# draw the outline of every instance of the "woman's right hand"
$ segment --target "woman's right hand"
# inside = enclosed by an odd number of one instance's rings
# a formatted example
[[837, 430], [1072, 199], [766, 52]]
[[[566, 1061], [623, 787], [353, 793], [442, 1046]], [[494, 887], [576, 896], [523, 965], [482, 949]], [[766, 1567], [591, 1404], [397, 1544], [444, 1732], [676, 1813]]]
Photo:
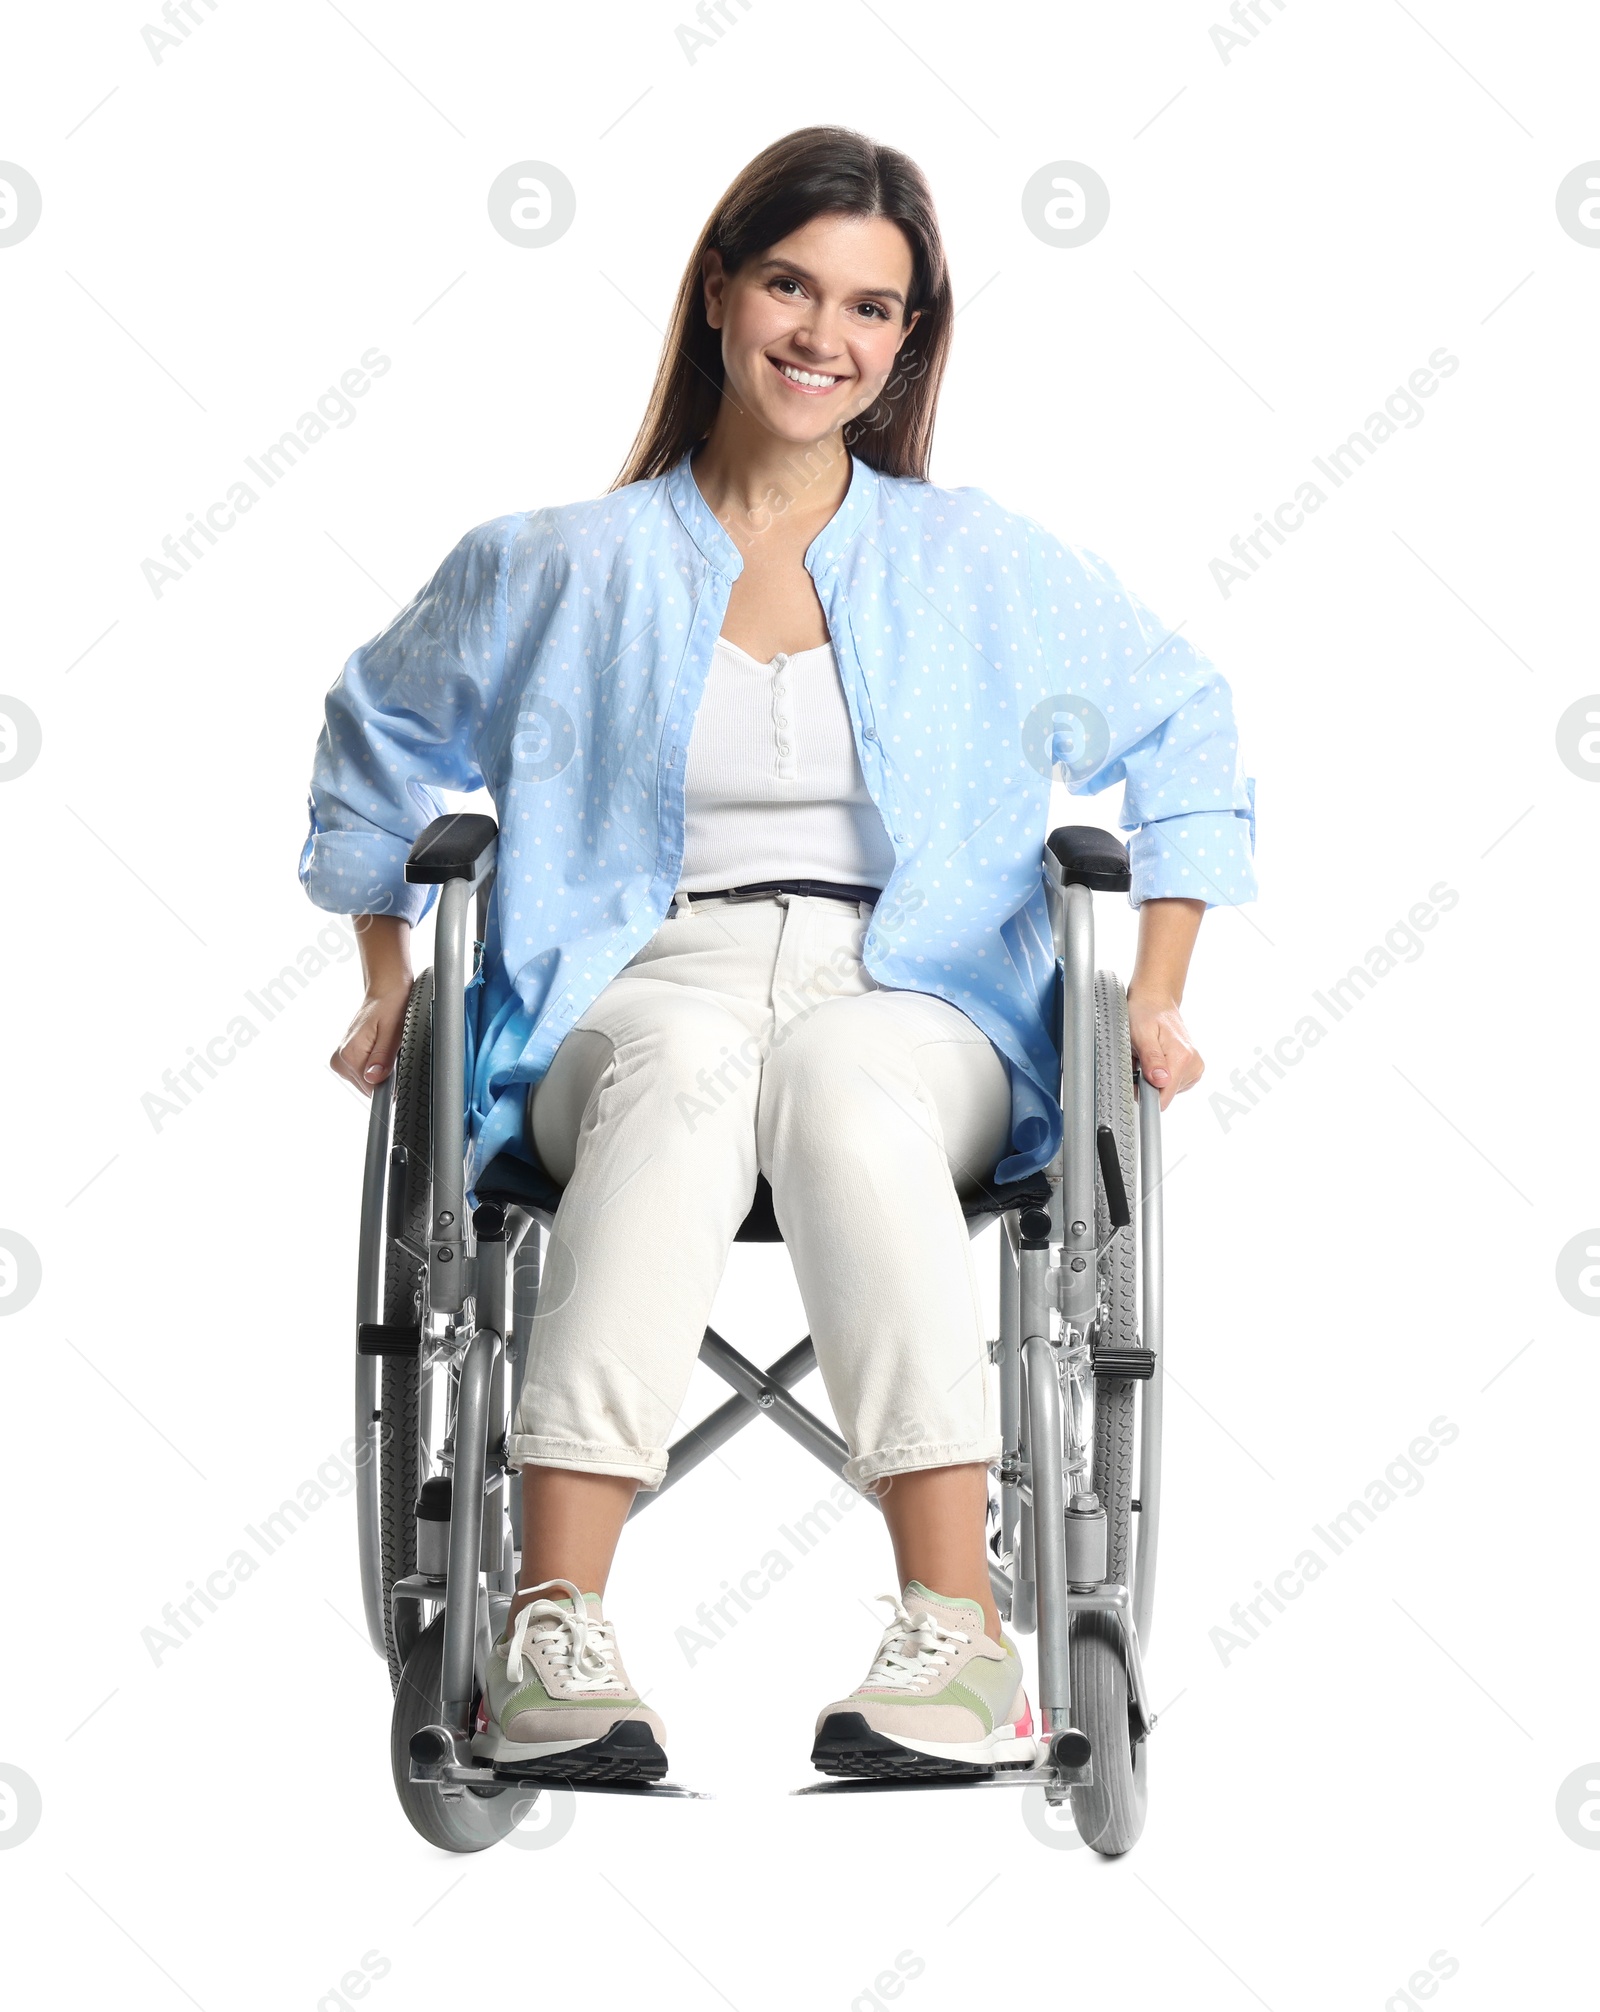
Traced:
[[390, 916], [364, 915], [353, 918], [366, 986], [364, 999], [341, 1044], [329, 1061], [333, 1070], [367, 1094], [390, 1074], [397, 1056], [413, 980], [410, 961], [410, 924]]
[[409, 979], [402, 987], [376, 992], [368, 991], [341, 1044], [329, 1061], [333, 1070], [367, 1094], [390, 1074], [398, 1052], [411, 988]]

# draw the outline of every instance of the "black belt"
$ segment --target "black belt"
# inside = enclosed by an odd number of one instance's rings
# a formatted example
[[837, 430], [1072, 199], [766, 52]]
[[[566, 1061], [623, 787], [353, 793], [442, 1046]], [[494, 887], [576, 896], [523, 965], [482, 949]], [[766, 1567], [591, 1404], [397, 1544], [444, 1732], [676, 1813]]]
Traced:
[[854, 904], [863, 901], [874, 905], [883, 893], [880, 888], [807, 879], [769, 881], [720, 890], [679, 890], [692, 904], [702, 900], [745, 900], [778, 893], [830, 897]]

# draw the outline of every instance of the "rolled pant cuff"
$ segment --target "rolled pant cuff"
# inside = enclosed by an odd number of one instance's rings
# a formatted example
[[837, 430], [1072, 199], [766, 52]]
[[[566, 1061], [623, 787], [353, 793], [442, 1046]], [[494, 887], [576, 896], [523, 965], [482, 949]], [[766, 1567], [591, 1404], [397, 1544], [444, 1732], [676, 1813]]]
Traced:
[[852, 1457], [842, 1468], [842, 1477], [860, 1492], [867, 1492], [871, 1484], [896, 1474], [964, 1464], [993, 1464], [1002, 1457], [1002, 1445], [998, 1434], [986, 1439], [884, 1449]]
[[513, 1471], [527, 1465], [547, 1466], [594, 1473], [605, 1473], [638, 1480], [646, 1492], [658, 1489], [667, 1471], [667, 1453], [643, 1451], [626, 1447], [600, 1446], [577, 1441], [531, 1434], [512, 1433], [507, 1440], [507, 1464]]

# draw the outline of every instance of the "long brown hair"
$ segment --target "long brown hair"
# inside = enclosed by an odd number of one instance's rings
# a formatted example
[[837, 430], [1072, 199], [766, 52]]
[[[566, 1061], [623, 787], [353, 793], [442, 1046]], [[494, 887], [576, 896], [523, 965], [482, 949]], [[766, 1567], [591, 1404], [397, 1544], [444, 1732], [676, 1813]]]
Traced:
[[911, 248], [913, 269], [905, 316], [920, 310], [921, 317], [900, 350], [880, 398], [844, 428], [844, 442], [857, 457], [883, 473], [926, 480], [936, 403], [950, 342], [953, 313], [949, 275], [931, 193], [921, 170], [907, 156], [845, 127], [813, 125], [782, 137], [752, 159], [724, 193], [699, 236], [681, 281], [648, 408], [614, 489], [665, 473], [709, 432], [724, 391], [721, 336], [706, 320], [703, 295], [703, 262], [708, 248], [716, 248], [729, 275], [821, 214], [886, 218], [900, 226]]

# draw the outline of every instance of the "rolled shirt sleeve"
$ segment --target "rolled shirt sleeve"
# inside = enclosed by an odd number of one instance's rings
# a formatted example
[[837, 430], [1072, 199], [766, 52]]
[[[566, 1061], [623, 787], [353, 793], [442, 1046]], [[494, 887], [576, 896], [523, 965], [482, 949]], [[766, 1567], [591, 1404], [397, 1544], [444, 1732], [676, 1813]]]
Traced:
[[1035, 539], [1034, 582], [1049, 674], [1067, 700], [1068, 718], [1054, 745], [1072, 794], [1095, 794], [1120, 781], [1125, 785], [1119, 824], [1127, 833], [1132, 876], [1130, 905], [1168, 896], [1202, 900], [1209, 906], [1240, 904], [1255, 899], [1255, 779], [1243, 773], [1230, 687], [1220, 671], [1183, 635], [1170, 631], [1095, 552], [1065, 546], [1041, 530]]
[[436, 790], [473, 791], [484, 784], [479, 748], [503, 684], [507, 644], [506, 519], [494, 519], [467, 532], [416, 596], [381, 632], [351, 655], [328, 695], [314, 761], [309, 800], [309, 831], [299, 864], [300, 878], [315, 905], [342, 914], [384, 913], [415, 923], [425, 914], [436, 889], [408, 884], [403, 870], [414, 839], [446, 808]]

